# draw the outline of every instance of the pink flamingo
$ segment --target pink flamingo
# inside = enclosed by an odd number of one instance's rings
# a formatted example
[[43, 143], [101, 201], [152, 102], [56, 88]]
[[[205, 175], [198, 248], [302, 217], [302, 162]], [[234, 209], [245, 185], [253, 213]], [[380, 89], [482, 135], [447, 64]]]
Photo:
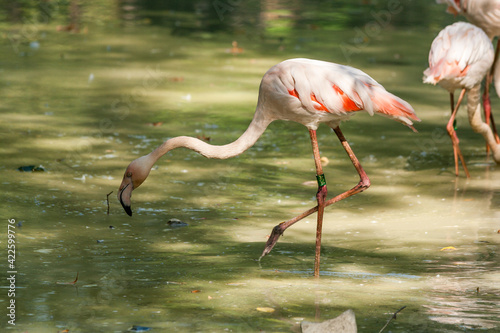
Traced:
[[[500, 36], [500, 0], [436, 0], [437, 3], [443, 3], [448, 4], [447, 12], [455, 15], [462, 14], [473, 24], [481, 28], [488, 36], [492, 41], [495, 36]], [[493, 64], [487, 74], [485, 89], [483, 95], [483, 102], [485, 118], [487, 124], [492, 126], [495, 137], [497, 143], [500, 143], [495, 124], [493, 115], [491, 111], [491, 105], [489, 91], [493, 76], [495, 78], [494, 82], [497, 95], [500, 96], [500, 66], [497, 66], [500, 48], [500, 38], [497, 45]], [[489, 147], [487, 144], [487, 152]]]
[[[340, 122], [346, 120], [355, 112], [364, 110], [371, 114], [377, 113], [403, 123], [415, 131], [411, 120], [419, 120], [408, 103], [388, 92], [378, 83], [360, 70], [350, 67], [311, 59], [290, 59], [282, 62], [269, 69], [261, 81], [257, 106], [253, 119], [245, 132], [234, 142], [221, 146], [214, 146], [193, 137], [182, 136], [169, 139], [149, 154], [132, 161], [126, 170], [117, 195], [126, 213], [131, 216], [131, 193], [144, 182], [155, 162], [166, 153], [176, 148], [183, 147], [193, 150], [208, 158], [224, 159], [236, 156], [253, 146], [271, 122], [278, 120], [286, 120], [298, 122], [308, 128], [312, 145], [318, 185], [317, 198], [317, 206], [290, 220], [281, 223], [274, 228], [261, 257], [269, 253], [285, 230], [293, 224], [312, 213], [317, 212], [316, 250], [314, 276], [319, 276], [320, 249], [323, 214], [325, 207], [364, 190], [370, 186], [370, 181], [343, 135], [339, 127]], [[333, 129], [352, 162], [360, 177], [359, 183], [351, 189], [327, 201], [327, 187], [321, 164], [316, 132], [320, 123], [324, 123]]]
[[[458, 22], [443, 29], [433, 41], [431, 47], [429, 55], [429, 67], [424, 72], [424, 83], [437, 84], [449, 91], [452, 113], [446, 128], [452, 140], [455, 162], [455, 173], [458, 177], [458, 154], [468, 179], [470, 175], [459, 147], [459, 141], [454, 128], [454, 121], [459, 107], [466, 92], [468, 90], [468, 106], [469, 120], [474, 131], [482, 134], [488, 144], [494, 151], [494, 159], [500, 162], [500, 152], [490, 127], [482, 122], [479, 112], [480, 107], [479, 94], [481, 82], [491, 67], [494, 57], [494, 53], [492, 44], [485, 33], [479, 28], [471, 24], [463, 22]], [[454, 93], [455, 89], [462, 89], [456, 105], [454, 101]]]

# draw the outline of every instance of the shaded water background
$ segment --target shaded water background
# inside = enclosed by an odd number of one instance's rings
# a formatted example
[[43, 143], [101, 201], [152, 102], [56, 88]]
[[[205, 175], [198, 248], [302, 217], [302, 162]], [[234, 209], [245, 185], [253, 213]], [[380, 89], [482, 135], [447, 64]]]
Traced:
[[[14, 332], [122, 332], [137, 324], [156, 331], [282, 331], [298, 331], [301, 320], [318, 321], [330, 319], [350, 308], [355, 311], [360, 332], [378, 332], [395, 310], [407, 306], [387, 330], [393, 332], [499, 331], [499, 282], [500, 176], [496, 167], [486, 156], [483, 141], [468, 126], [465, 111], [458, 116], [460, 142], [473, 178], [454, 177], [451, 143], [444, 129], [449, 114], [447, 92], [420, 83], [430, 43], [440, 29], [455, 20], [432, 1], [356, 1], [249, 1], [114, 1], [72, 2], [2, 1], [2, 55], [0, 59], [1, 175], [2, 253], [6, 253], [8, 219], [16, 219], [16, 326], [7, 324], [8, 285], [0, 289], [1, 326]], [[411, 103], [422, 120], [416, 134], [388, 119], [359, 114], [341, 127], [371, 179], [370, 190], [326, 209], [321, 279], [313, 279], [315, 215], [292, 227], [260, 263], [256, 261], [273, 226], [315, 205], [314, 170], [307, 130], [299, 124], [274, 122], [255, 146], [240, 156], [226, 161], [208, 160], [191, 151], [176, 150], [161, 159], [144, 185], [133, 194], [134, 218], [127, 217], [114, 197], [124, 170], [132, 159], [147, 153], [167, 138], [183, 134], [208, 138], [213, 145], [232, 142], [246, 129], [254, 110], [260, 78], [273, 64], [291, 57], [308, 57], [352, 65], [365, 71], [391, 91]], [[356, 173], [334, 135], [326, 127], [318, 130], [321, 153], [331, 161], [325, 168], [330, 194], [342, 192], [357, 183]], [[41, 165], [45, 172], [19, 172], [18, 166]], [[0, 279], [7, 280], [7, 253], [0, 262]], [[189, 226], [175, 229], [166, 223], [176, 217]], [[110, 210], [108, 216], [106, 196], [111, 190]], [[232, 53], [233, 41], [242, 49]], [[500, 105], [494, 96], [494, 111]]]

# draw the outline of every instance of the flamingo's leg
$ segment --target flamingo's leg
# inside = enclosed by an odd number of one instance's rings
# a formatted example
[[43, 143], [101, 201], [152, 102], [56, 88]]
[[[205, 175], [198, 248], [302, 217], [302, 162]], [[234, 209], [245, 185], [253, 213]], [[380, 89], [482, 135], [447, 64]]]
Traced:
[[454, 143], [453, 142], [459, 142], [458, 135], [457, 137], [456, 130], [456, 119], [454, 116], [455, 107], [454, 98], [454, 92], [450, 93], [451, 114], [450, 118], [451, 117], [453, 117], [452, 125], [453, 129], [453, 133], [452, 134], [448, 131], [450, 136], [453, 135], [452, 139], [452, 143], [453, 147], [454, 157], [456, 172], [456, 176], [458, 176], [458, 165], [457, 158], [458, 158], [457, 154], [457, 150]]
[[[495, 53], [494, 61], [492, 66], [486, 77], [485, 88], [482, 98], [483, 100], [483, 105], [486, 125], [490, 126], [491, 121], [491, 127], [497, 143], [500, 143], [500, 139], [497, 132], [495, 123], [493, 115], [491, 111], [491, 103], [489, 91], [493, 76], [495, 66], [499, 65], [497, 62], [499, 54], [500, 38], [497, 42], [497, 45]], [[489, 155], [490, 148], [488, 144], [486, 146], [487, 155]]]
[[[347, 153], [358, 173], [360, 177], [358, 184], [351, 189], [334, 197], [324, 202], [323, 208], [351, 196], [361, 192], [368, 188], [370, 185], [370, 181], [344, 136], [338, 126], [334, 130], [340, 141]], [[276, 244], [279, 238], [284, 232], [289, 227], [304, 218], [319, 210], [319, 198], [318, 201], [318, 206], [314, 207], [295, 217], [287, 221], [281, 223], [274, 227], [263, 252], [261, 258], [268, 254]], [[321, 191], [321, 181], [318, 176], [318, 186], [319, 184], [318, 195]], [[317, 267], [319, 275], [319, 261]], [[319, 259], [319, 252], [316, 253]], [[326, 195], [326, 185], [324, 189]], [[315, 276], [316, 274], [316, 265], [315, 267]], [[318, 227], [317, 231], [321, 229]], [[316, 162], [316, 155], [315, 160]], [[319, 222], [319, 215], [318, 220]]]
[[[455, 169], [455, 173], [458, 177], [458, 159], [459, 157], [463, 167], [466, 174], [467, 178], [471, 178], [469, 173], [464, 159], [459, 147], [459, 140], [454, 129], [454, 125], [453, 124], [456, 117], [457, 112], [465, 94], [466, 89], [462, 89], [456, 105], [453, 109], [451, 116], [447, 124], [446, 128], [449, 135], [452, 141], [454, 151]], [[451, 101], [454, 99], [451, 97]]]
[[492, 130], [494, 134], [496, 142], [500, 144], [500, 138], [497, 131], [496, 126], [494, 119], [493, 113], [491, 111], [491, 107], [490, 110], [490, 117]]
[[313, 154], [316, 168], [316, 175], [318, 183], [318, 190], [316, 196], [318, 205], [317, 218], [316, 244], [315, 253], [315, 257], [314, 276], [319, 278], [320, 266], [321, 238], [322, 234], [322, 227], [325, 204], [325, 200], [327, 196], [327, 189], [325, 177], [322, 169], [321, 160], [317, 139], [316, 132], [315, 130], [309, 130], [313, 150]]

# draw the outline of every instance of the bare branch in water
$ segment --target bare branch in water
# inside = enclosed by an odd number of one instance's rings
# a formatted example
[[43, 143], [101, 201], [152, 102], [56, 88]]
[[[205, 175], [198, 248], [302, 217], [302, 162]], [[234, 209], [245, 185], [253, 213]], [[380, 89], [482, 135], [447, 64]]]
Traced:
[[406, 308], [406, 306], [404, 306], [402, 307], [394, 313], [384, 326], [379, 332], [380, 333], [386, 328], [393, 319], [396, 320], [397, 318], [397, 314], [402, 311], [402, 310]]
[[107, 215], [109, 215], [110, 208], [109, 201], [109, 196], [114, 192], [112, 191], [108, 193], [106, 197], [107, 203]]

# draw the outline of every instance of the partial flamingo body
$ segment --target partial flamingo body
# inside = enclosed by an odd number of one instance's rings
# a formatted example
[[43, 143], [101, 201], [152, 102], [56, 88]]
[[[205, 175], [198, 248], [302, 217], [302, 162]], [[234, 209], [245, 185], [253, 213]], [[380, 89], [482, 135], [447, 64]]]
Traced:
[[[479, 28], [471, 24], [463, 22], [458, 22], [447, 27], [441, 31], [432, 43], [429, 55], [429, 67], [424, 72], [424, 83], [438, 84], [449, 92], [452, 112], [450, 119], [447, 125], [447, 129], [452, 141], [455, 160], [455, 173], [458, 177], [458, 159], [459, 157], [467, 177], [471, 177], [459, 147], [459, 141], [453, 125], [458, 109], [466, 92], [479, 91], [481, 82], [491, 67], [494, 57], [493, 47], [486, 34]], [[496, 143], [491, 141], [490, 135], [484, 132], [482, 127], [480, 132], [476, 121], [472, 124], [474, 130], [478, 131], [484, 136], [489, 146], [496, 149]], [[476, 112], [480, 107], [479, 99], [475, 104], [467, 103], [471, 112]], [[454, 92], [458, 89], [462, 90], [456, 105], [454, 103]], [[500, 157], [497, 153], [494, 153], [495, 160]]]
[[[500, 0], [436, 0], [437, 3], [443, 3], [448, 4], [447, 12], [456, 15], [460, 14], [465, 16], [471, 23], [479, 27], [486, 33], [490, 40], [493, 40], [495, 36], [500, 36]], [[500, 40], [497, 43], [496, 51], [493, 63], [486, 76], [486, 86], [483, 95], [483, 104], [486, 123], [490, 126], [490, 121], [495, 136], [496, 142], [500, 144], [500, 139], [497, 133], [493, 115], [491, 111], [491, 104], [489, 92], [490, 85], [494, 77], [495, 88], [498, 96], [500, 96], [500, 66], [498, 63]]]
[[[274, 228], [262, 256], [270, 252], [285, 229], [306, 216], [318, 211], [317, 222], [315, 269], [314, 275], [319, 277], [319, 266], [322, 222], [324, 208], [333, 203], [360, 192], [369, 186], [370, 182], [339, 128], [340, 122], [346, 120], [355, 113], [363, 110], [372, 115], [376, 113], [391, 118], [404, 124], [413, 129], [412, 120], [419, 120], [408, 103], [388, 92], [378, 83], [360, 70], [347, 66], [309, 59], [291, 59], [282, 62], [269, 69], [261, 81], [257, 106], [254, 116], [248, 128], [235, 142], [221, 146], [214, 146], [195, 138], [183, 136], [169, 139], [149, 154], [132, 161], [126, 170], [117, 195], [125, 211], [131, 216], [131, 194], [147, 177], [151, 168], [162, 155], [176, 148], [183, 147], [196, 151], [208, 158], [226, 159], [240, 154], [252, 146], [263, 133], [270, 123], [276, 120], [285, 120], [297, 122], [304, 125], [309, 131], [315, 163], [318, 183], [317, 206], [292, 219], [282, 223]], [[322, 168], [316, 134], [316, 130], [322, 122], [333, 129], [360, 176], [360, 181], [354, 188], [326, 201], [327, 191], [326, 182]]]
[[442, 4], [447, 4], [448, 6], [447, 11], [452, 14], [457, 15], [463, 15], [473, 24], [479, 27], [487, 34], [490, 39], [492, 39], [496, 36], [500, 36], [500, 0], [436, 0], [437, 3]]

